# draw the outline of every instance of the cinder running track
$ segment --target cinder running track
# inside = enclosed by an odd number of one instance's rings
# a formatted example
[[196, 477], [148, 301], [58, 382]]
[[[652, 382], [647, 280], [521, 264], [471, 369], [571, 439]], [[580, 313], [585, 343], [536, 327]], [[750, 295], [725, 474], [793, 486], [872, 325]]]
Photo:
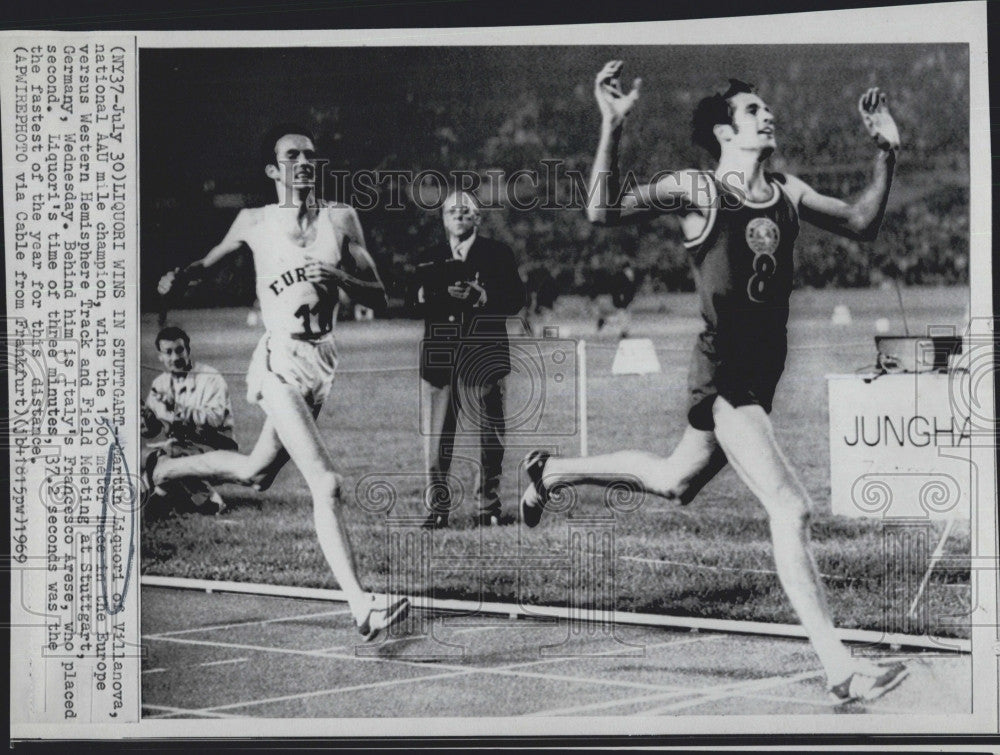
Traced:
[[800, 640], [622, 626], [569, 624], [565, 621], [446, 615], [415, 610], [397, 635], [372, 644], [361, 643], [345, 604], [309, 600], [142, 587], [142, 630], [146, 652], [141, 680], [144, 718], [314, 717], [613, 716], [621, 715], [804, 714], [852, 713], [949, 714], [968, 713], [971, 705], [971, 656], [910, 653], [911, 675], [901, 686], [872, 704], [833, 707], [826, 697], [821, 669], [808, 643]]

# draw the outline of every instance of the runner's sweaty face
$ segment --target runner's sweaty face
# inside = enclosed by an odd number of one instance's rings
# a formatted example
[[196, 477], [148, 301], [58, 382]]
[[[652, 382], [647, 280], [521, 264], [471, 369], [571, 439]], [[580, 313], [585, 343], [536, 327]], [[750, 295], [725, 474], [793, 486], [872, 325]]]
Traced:
[[169, 340], [164, 339], [159, 341], [157, 345], [159, 358], [165, 369], [173, 374], [183, 374], [189, 372], [192, 366], [190, 352], [183, 339]]

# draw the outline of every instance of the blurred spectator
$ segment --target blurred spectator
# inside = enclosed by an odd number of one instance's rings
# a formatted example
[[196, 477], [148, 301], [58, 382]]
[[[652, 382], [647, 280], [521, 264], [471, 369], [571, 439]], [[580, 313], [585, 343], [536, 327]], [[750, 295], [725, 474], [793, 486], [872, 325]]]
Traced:
[[622, 266], [611, 278], [611, 295], [612, 303], [615, 309], [614, 318], [614, 326], [618, 328], [620, 337], [625, 338], [629, 337], [631, 321], [630, 312], [630, 306], [638, 290], [639, 282], [637, 273], [629, 262], [625, 261]]
[[556, 279], [547, 265], [541, 264], [530, 269], [527, 275], [527, 287], [529, 299], [528, 309], [529, 319], [532, 324], [533, 331], [541, 335], [542, 331], [534, 326], [538, 324], [542, 328], [548, 323], [559, 293]]

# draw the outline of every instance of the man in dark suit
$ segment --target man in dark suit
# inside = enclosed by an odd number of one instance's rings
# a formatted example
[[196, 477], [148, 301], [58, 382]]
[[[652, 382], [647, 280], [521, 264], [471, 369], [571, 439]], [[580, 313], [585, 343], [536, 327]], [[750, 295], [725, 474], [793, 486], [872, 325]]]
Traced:
[[482, 526], [498, 525], [501, 511], [499, 488], [504, 450], [505, 421], [504, 412], [505, 378], [510, 371], [510, 355], [506, 319], [515, 314], [525, 305], [525, 291], [512, 250], [507, 245], [478, 235], [480, 209], [476, 198], [468, 192], [453, 192], [445, 201], [442, 211], [447, 242], [425, 251], [420, 261], [425, 328], [420, 358], [422, 430], [429, 445], [428, 460], [429, 487], [426, 501], [431, 511], [425, 527], [446, 528], [452, 504], [448, 480], [456, 434], [475, 433], [479, 438], [481, 464], [478, 495], [478, 523]]

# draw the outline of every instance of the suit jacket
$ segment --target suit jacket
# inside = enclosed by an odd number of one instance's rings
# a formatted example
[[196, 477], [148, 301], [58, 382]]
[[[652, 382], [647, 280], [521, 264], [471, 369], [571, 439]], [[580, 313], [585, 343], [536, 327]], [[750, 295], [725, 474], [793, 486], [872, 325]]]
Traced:
[[[424, 315], [425, 333], [421, 348], [420, 377], [440, 388], [456, 379], [472, 383], [482, 383], [501, 378], [510, 372], [510, 356], [506, 318], [518, 313], [525, 304], [526, 296], [524, 284], [519, 275], [513, 251], [506, 244], [478, 235], [464, 260], [465, 280], [474, 280], [478, 274], [479, 285], [486, 291], [486, 303], [480, 307], [475, 306], [474, 296], [465, 302], [458, 301], [443, 291], [424, 291]], [[424, 251], [419, 262], [433, 262], [453, 259], [449, 243], [445, 242]]]

